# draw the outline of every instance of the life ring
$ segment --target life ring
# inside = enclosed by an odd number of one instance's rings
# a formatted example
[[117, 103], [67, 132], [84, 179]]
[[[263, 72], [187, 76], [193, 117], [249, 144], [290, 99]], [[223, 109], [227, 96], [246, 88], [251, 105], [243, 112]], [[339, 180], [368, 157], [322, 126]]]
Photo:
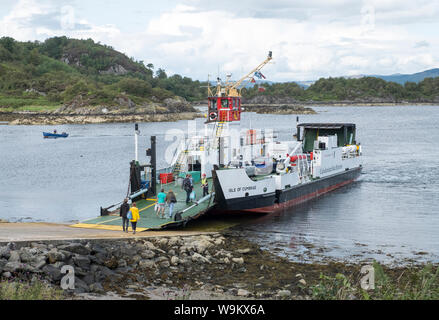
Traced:
[[209, 119], [212, 121], [216, 120], [217, 118], [217, 114], [215, 112], [211, 112], [209, 115]]

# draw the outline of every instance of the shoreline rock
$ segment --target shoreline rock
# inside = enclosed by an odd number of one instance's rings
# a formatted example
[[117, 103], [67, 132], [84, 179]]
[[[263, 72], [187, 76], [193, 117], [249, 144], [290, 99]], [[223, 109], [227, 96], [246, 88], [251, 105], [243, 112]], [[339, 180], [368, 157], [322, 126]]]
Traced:
[[[221, 298], [226, 299], [312, 299], [312, 286], [319, 282], [321, 274], [334, 276], [338, 273], [359, 276], [362, 264], [352, 265], [344, 263], [330, 262], [326, 265], [292, 262], [283, 257], [278, 256], [241, 237], [226, 232], [203, 235], [171, 236], [119, 239], [61, 240], [7, 243], [0, 243], [0, 281], [31, 281], [36, 278], [58, 290], [63, 276], [60, 269], [66, 265], [74, 266], [75, 276], [75, 290], [64, 290], [64, 299], [186, 299], [193, 296], [199, 299]], [[408, 268], [383, 268], [396, 278]]]
[[[228, 297], [243, 298], [256, 297], [251, 287], [251, 280], [241, 284], [242, 274], [253, 275], [247, 272], [249, 256], [253, 255], [256, 260], [261, 252], [256, 246], [251, 247], [248, 243], [241, 247], [235, 241], [229, 242], [224, 235], [218, 233], [209, 235], [172, 236], [168, 237], [101, 240], [54, 241], [19, 242], [0, 245], [0, 274], [3, 280], [14, 278], [24, 281], [29, 280], [36, 275], [55, 288], [59, 288], [62, 277], [61, 267], [68, 264], [75, 268], [75, 291], [66, 291], [67, 297], [80, 298], [80, 294], [104, 295], [109, 292], [113, 292], [125, 298], [135, 288], [155, 287], [168, 288], [177, 292], [185, 286], [209, 296], [214, 293]], [[227, 275], [232, 276], [225, 281]]]
[[439, 100], [434, 99], [429, 101], [428, 100], [420, 101], [398, 100], [391, 97], [387, 98], [383, 98], [370, 96], [370, 97], [357, 98], [354, 100], [330, 100], [326, 101], [306, 100], [299, 100], [292, 96], [279, 96], [261, 95], [257, 95], [250, 98], [243, 97], [243, 104], [252, 105], [278, 105], [282, 104], [289, 105], [304, 105], [308, 106], [331, 105], [438, 105]]
[[244, 112], [255, 112], [259, 114], [314, 114], [318, 113], [311, 108], [305, 107], [301, 105], [279, 104], [243, 104]]
[[0, 113], [0, 117], [1, 121], [8, 121], [10, 125], [49, 125], [72, 124], [84, 124], [107, 123], [143, 122], [166, 122], [184, 120], [192, 120], [203, 116], [202, 114], [195, 112], [182, 112], [180, 113], [169, 113], [147, 114], [103, 114], [81, 115], [59, 114], [12, 113]]

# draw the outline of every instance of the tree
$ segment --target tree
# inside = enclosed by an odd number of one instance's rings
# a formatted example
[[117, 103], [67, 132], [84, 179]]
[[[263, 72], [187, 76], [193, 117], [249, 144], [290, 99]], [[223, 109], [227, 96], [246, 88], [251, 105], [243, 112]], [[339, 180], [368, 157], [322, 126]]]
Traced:
[[121, 80], [116, 84], [120, 89], [120, 90], [129, 94], [138, 95], [136, 96], [145, 97], [150, 96], [151, 92], [152, 92], [152, 88], [151, 84], [145, 81], [139, 79], [131, 78], [125, 78]]
[[15, 41], [13, 38], [9, 37], [2, 37], [0, 40], [0, 45], [1, 45], [7, 50], [11, 53], [14, 53], [15, 45], [16, 47]]
[[156, 71], [156, 76], [157, 78], [162, 80], [163, 79], [167, 79], [167, 75], [164, 69], [160, 68]]
[[36, 48], [35, 48], [31, 50], [29, 54], [29, 63], [36, 66], [39, 65], [40, 61], [40, 57], [39, 50]]

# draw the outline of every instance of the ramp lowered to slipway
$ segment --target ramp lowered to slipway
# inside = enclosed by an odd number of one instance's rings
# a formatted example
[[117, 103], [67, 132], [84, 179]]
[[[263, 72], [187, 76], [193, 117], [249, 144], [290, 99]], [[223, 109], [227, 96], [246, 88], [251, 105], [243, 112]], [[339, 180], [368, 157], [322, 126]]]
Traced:
[[[160, 185], [159, 190], [162, 188], [167, 192], [172, 189], [177, 199], [173, 212], [174, 216], [177, 212], [181, 212], [181, 220], [175, 221], [167, 218], [163, 219], [157, 217], [154, 210], [157, 200], [153, 198], [149, 198], [136, 201], [136, 204], [139, 209], [140, 219], [137, 224], [137, 231], [157, 230], [181, 226], [185, 226], [188, 221], [198, 218], [209, 211], [214, 205], [214, 193], [211, 193], [203, 198], [201, 198], [203, 192], [200, 182], [194, 184], [194, 189], [197, 201], [189, 204], [185, 204], [186, 198], [186, 193], [180, 186], [173, 182]], [[90, 219], [70, 226], [77, 228], [86, 228], [108, 230], [122, 231], [122, 219], [119, 215], [119, 210], [116, 210], [114, 213], [107, 216], [102, 216]], [[165, 216], [170, 208], [166, 207]]]

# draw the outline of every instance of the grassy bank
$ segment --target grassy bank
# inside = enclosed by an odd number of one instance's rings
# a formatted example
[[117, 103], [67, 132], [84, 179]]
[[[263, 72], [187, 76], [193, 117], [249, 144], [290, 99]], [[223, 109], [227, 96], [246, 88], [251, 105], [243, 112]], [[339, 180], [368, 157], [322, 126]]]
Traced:
[[4, 281], [0, 282], [0, 300], [59, 300], [64, 298], [62, 290], [53, 288], [38, 280], [30, 283], [26, 282], [22, 282], [18, 280], [13, 281]]
[[338, 273], [334, 276], [329, 276], [322, 273], [317, 284], [310, 286], [311, 295], [313, 299], [324, 300], [344, 300], [349, 299], [372, 300], [435, 300], [439, 299], [439, 268], [429, 264], [422, 268], [418, 267], [414, 268], [394, 269], [388, 269], [385, 271], [384, 267], [375, 262], [373, 265], [375, 276], [375, 289], [363, 290], [359, 284], [361, 279], [352, 275], [346, 277], [343, 273]]

